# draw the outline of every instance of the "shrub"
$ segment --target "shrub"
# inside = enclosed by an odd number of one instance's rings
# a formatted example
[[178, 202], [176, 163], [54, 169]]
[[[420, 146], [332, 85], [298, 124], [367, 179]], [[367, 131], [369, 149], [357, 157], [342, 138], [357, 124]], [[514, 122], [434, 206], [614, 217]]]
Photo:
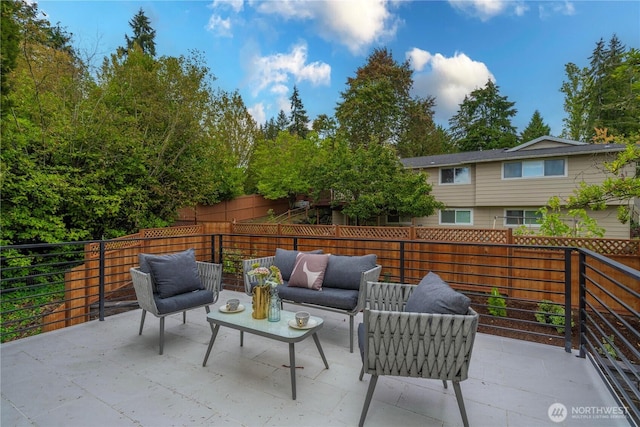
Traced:
[[[545, 324], [555, 325], [557, 332], [561, 334], [564, 333], [565, 328], [565, 310], [563, 306], [548, 300], [542, 300], [538, 305], [538, 310], [535, 314], [535, 317], [538, 322]], [[572, 318], [571, 323], [572, 328], [574, 323]]]
[[507, 313], [506, 308], [506, 302], [505, 298], [501, 295], [496, 287], [493, 287], [491, 291], [491, 296], [487, 299], [488, 305], [488, 309], [489, 313], [495, 316], [502, 317], [506, 317]]

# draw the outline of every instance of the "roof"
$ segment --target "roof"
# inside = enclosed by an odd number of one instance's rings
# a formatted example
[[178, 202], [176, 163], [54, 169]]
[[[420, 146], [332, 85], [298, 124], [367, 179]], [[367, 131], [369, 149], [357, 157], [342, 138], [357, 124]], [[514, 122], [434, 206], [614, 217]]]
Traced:
[[[481, 151], [465, 152], [400, 159], [404, 166], [411, 169], [437, 167], [456, 165], [502, 161], [517, 159], [552, 157], [616, 152], [624, 151], [626, 144], [591, 144], [559, 138], [544, 136], [512, 148]], [[558, 143], [558, 147], [533, 148], [534, 145], [544, 141]]]

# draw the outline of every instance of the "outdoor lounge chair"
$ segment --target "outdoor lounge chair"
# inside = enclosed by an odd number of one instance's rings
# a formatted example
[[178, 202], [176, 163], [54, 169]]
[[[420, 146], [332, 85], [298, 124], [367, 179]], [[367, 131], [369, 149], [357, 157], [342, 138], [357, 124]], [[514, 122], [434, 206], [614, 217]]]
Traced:
[[217, 301], [221, 289], [222, 265], [195, 261], [192, 250], [179, 253], [167, 255], [156, 255], [140, 254], [140, 268], [130, 268], [132, 280], [139, 305], [142, 310], [139, 335], [142, 334], [146, 313], [150, 312], [160, 319], [159, 354], [163, 355], [164, 339], [164, 321], [166, 316], [177, 313], [183, 312], [183, 323], [186, 323], [186, 311], [202, 307], [209, 313], [209, 306]]
[[367, 372], [371, 377], [359, 424], [363, 426], [379, 376], [384, 375], [442, 380], [446, 389], [448, 381], [452, 381], [454, 390], [465, 427], [469, 426], [459, 383], [467, 378], [470, 359], [478, 323], [478, 313], [467, 307], [467, 314], [440, 314], [405, 311], [408, 299], [418, 286], [402, 284], [368, 282], [366, 289], [364, 320], [358, 329], [358, 335], [363, 365], [360, 375], [360, 381]]

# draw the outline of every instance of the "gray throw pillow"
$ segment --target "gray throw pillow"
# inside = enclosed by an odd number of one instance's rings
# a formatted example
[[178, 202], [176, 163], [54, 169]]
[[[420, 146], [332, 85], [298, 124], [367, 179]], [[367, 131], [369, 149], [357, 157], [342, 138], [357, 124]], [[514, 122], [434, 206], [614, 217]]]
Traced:
[[375, 253], [362, 256], [352, 256], [330, 255], [329, 260], [324, 277], [323, 286], [327, 287], [352, 290], [359, 290], [361, 277], [362, 273], [376, 267], [377, 256]]
[[150, 273], [155, 287], [155, 291], [160, 298], [166, 298], [200, 289], [204, 289], [201, 282], [196, 262], [195, 251], [193, 248], [182, 252], [164, 255], [160, 255], [140, 254], [139, 258], [141, 271]]
[[470, 299], [465, 295], [454, 290], [435, 273], [429, 272], [420, 282], [407, 301], [405, 308], [405, 312], [435, 313], [440, 314], [466, 314], [470, 305]]
[[[289, 250], [278, 248], [276, 250], [274, 261], [274, 265], [279, 268], [284, 281], [289, 281], [295, 265], [297, 256], [300, 251], [294, 250]], [[317, 254], [322, 254], [324, 250], [315, 250], [304, 253]]]

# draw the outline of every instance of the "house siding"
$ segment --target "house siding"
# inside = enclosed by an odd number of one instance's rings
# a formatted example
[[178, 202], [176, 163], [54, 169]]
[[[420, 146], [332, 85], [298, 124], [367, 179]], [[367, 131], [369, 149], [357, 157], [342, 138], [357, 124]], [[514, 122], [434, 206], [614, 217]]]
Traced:
[[[406, 166], [415, 169], [420, 169], [428, 174], [427, 182], [432, 186], [432, 195], [449, 209], [473, 209], [473, 223], [470, 227], [485, 228], [505, 228], [504, 219], [506, 209], [523, 210], [536, 210], [546, 205], [552, 196], [558, 196], [564, 200], [580, 187], [581, 183], [600, 185], [608, 175], [603, 164], [617, 158], [618, 152], [608, 151], [610, 146], [596, 146], [582, 144], [556, 138], [547, 137], [536, 140], [508, 152], [479, 152], [468, 155], [462, 153], [409, 159]], [[510, 179], [502, 179], [502, 166], [505, 161], [529, 161], [527, 160], [563, 158], [566, 162], [566, 176]], [[630, 238], [630, 228], [628, 224], [621, 224], [617, 218], [617, 206], [624, 202], [611, 201], [606, 211], [588, 211], [588, 215], [596, 220], [599, 226], [605, 229], [607, 238]], [[470, 184], [439, 184], [440, 168], [458, 167], [469, 166], [471, 179]], [[432, 216], [414, 219], [414, 224], [425, 226], [459, 227], [464, 225], [439, 224], [439, 211]], [[622, 173], [630, 175], [635, 174], [635, 166], [630, 166]], [[619, 151], [621, 147], [612, 147]]]

